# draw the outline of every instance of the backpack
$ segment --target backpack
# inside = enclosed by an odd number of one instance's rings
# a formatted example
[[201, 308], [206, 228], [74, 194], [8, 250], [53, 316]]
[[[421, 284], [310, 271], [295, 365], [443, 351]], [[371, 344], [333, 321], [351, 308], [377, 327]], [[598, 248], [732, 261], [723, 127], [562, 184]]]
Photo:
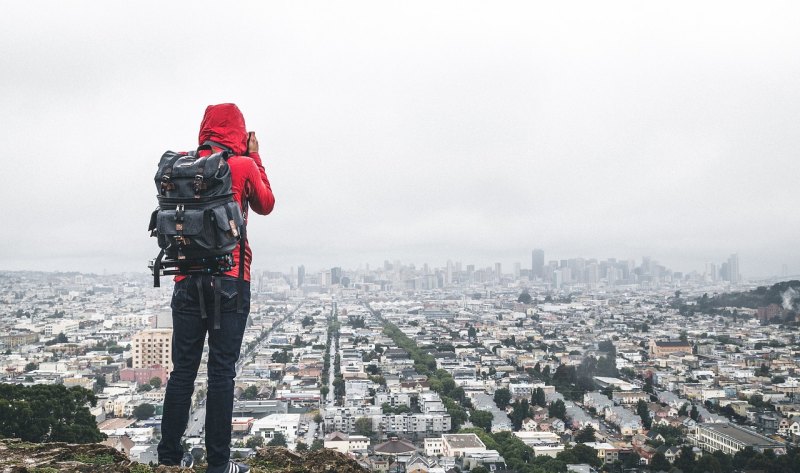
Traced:
[[[227, 161], [232, 154], [230, 149], [208, 140], [195, 151], [187, 153], [165, 152], [161, 157], [154, 180], [158, 193], [158, 206], [151, 216], [149, 228], [152, 237], [156, 237], [161, 250], [158, 255], [149, 265], [154, 278], [154, 287], [160, 287], [160, 275], [220, 274], [230, 270], [234, 263], [232, 253], [236, 246], [240, 245], [239, 277], [243, 280], [245, 230], [242, 210], [233, 195], [230, 168]], [[224, 150], [207, 156], [200, 156], [200, 150], [212, 150], [212, 145]]]

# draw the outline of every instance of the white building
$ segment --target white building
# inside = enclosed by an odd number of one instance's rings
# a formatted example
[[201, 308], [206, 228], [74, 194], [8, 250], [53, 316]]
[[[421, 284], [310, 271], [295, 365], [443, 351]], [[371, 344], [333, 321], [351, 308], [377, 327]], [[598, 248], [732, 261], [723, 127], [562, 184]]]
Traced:
[[257, 435], [263, 437], [268, 441], [274, 438], [276, 432], [282, 433], [288, 443], [295, 443], [297, 438], [297, 434], [299, 427], [301, 414], [270, 414], [270, 415], [254, 421], [251, 431], [252, 435]]

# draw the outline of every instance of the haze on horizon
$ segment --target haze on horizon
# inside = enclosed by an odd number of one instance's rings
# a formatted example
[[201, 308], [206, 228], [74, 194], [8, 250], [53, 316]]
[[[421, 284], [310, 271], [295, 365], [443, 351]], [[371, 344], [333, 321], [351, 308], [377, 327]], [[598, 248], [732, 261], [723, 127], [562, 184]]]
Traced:
[[156, 200], [152, 179], [158, 159], [166, 149], [191, 149], [206, 104], [237, 102], [258, 139], [278, 204], [270, 217], [253, 219], [249, 230], [257, 269], [286, 271], [303, 263], [307, 268], [378, 266], [387, 260], [443, 267], [448, 259], [482, 267], [500, 261], [509, 272], [515, 261], [528, 269], [532, 248], [544, 248], [546, 259], [586, 258], [653, 259], [676, 271], [702, 271], [705, 261], [719, 263], [738, 252], [743, 276], [777, 275], [785, 263], [790, 274], [800, 274], [796, 215], [800, 109], [800, 29], [795, 28], [800, 6], [793, 2], [575, 2], [568, 5], [521, 2], [263, 2], [138, 2], [134, 4], [78, 1], [7, 5], [0, 23], [0, 108], [4, 111], [0, 137], [6, 156], [0, 196], [5, 203], [0, 234], [0, 270], [143, 271], [158, 248], [145, 229]]

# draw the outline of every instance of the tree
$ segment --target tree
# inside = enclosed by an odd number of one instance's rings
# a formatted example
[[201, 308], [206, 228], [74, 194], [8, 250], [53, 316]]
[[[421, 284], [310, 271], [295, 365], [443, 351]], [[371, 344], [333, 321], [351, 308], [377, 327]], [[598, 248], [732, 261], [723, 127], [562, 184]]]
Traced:
[[320, 412], [317, 412], [313, 417], [313, 421], [318, 424], [320, 424], [323, 422], [323, 418]]
[[106, 387], [107, 386], [107, 382], [105, 376], [106, 375], [99, 374], [95, 376], [95, 379], [96, 385], [98, 389], [102, 389]]
[[486, 467], [482, 466], [477, 466], [468, 471], [470, 471], [472, 473], [489, 473], [489, 471]]
[[37, 364], [33, 362], [30, 362], [26, 364], [23, 371], [27, 373], [35, 370], [38, 369], [38, 365]]
[[521, 429], [522, 423], [529, 414], [529, 404], [527, 399], [524, 399], [520, 401], [515, 401], [512, 405], [512, 412], [510, 416], [514, 429], [517, 430]]
[[62, 385], [42, 385], [26, 386], [0, 383], [0, 438], [19, 438], [27, 442], [52, 442], [89, 443], [102, 441], [105, 437], [99, 430], [95, 419], [87, 407], [96, 405], [97, 398], [93, 392], [80, 387], [67, 388]]
[[699, 416], [699, 412], [697, 407], [693, 404], [691, 407], [690, 414], [689, 414], [691, 419], [695, 421], [697, 421]]
[[355, 431], [358, 435], [362, 435], [368, 437], [374, 433], [371, 419], [367, 417], [361, 417], [355, 420]]
[[595, 429], [589, 424], [577, 433], [575, 437], [575, 441], [581, 443], [592, 442], [596, 442]]
[[531, 403], [538, 406], [545, 407], [546, 405], [546, 396], [544, 390], [541, 388], [536, 388], [533, 393]]
[[555, 417], [565, 421], [566, 414], [566, 410], [565, 403], [560, 399], [551, 403], [548, 409], [548, 415], [551, 417]]
[[272, 354], [271, 358], [273, 362], [278, 363], [288, 363], [290, 362], [290, 358], [287, 352], [287, 349], [283, 349], [282, 351], [276, 351]]
[[502, 410], [509, 405], [512, 396], [510, 392], [507, 388], [500, 388], [495, 391], [494, 396], [494, 401], [498, 408]]
[[241, 398], [245, 400], [251, 400], [255, 399], [258, 395], [259, 391], [258, 387], [255, 385], [249, 385], [242, 393]]
[[646, 429], [650, 429], [652, 423], [652, 419], [650, 415], [648, 404], [645, 401], [640, 399], [637, 404], [636, 412], [640, 417], [643, 425]]
[[666, 458], [662, 452], [656, 452], [652, 458], [650, 464], [650, 470], [654, 472], [663, 471], [669, 471], [673, 467], [670, 463]]
[[162, 385], [162, 381], [160, 377], [154, 377], [149, 380], [149, 384], [155, 389], [159, 389]]
[[491, 431], [493, 415], [490, 411], [474, 410], [470, 416], [470, 422], [477, 427], [481, 428], [488, 433], [492, 432]]
[[309, 448], [307, 444], [301, 441], [298, 441], [296, 445], [295, 450], [297, 452], [307, 452]]
[[456, 432], [467, 419], [468, 415], [465, 409], [459, 404], [449, 397], [445, 396], [442, 396], [442, 400], [446, 410], [451, 418], [451, 431]]
[[267, 446], [276, 446], [285, 447], [287, 446], [287, 442], [285, 437], [283, 433], [279, 432], [275, 432], [272, 439], [267, 443]]
[[263, 437], [259, 435], [249, 437], [245, 444], [246, 448], [251, 448], [253, 449], [261, 447], [264, 445], [264, 437]]
[[600, 459], [597, 456], [597, 452], [595, 449], [583, 444], [578, 444], [571, 448], [558, 453], [556, 458], [568, 464], [578, 464], [585, 463], [596, 467], [601, 465]]
[[151, 404], [147, 403], [143, 403], [136, 407], [133, 411], [133, 416], [138, 419], [141, 420], [147, 419], [151, 417], [155, 414], [155, 407]]
[[324, 448], [324, 444], [322, 440], [318, 439], [315, 439], [312, 443], [312, 444], [309, 450], [312, 452], [320, 450]]
[[521, 293], [518, 297], [517, 302], [524, 304], [531, 304], [532, 302], [532, 298], [530, 294], [526, 290]]

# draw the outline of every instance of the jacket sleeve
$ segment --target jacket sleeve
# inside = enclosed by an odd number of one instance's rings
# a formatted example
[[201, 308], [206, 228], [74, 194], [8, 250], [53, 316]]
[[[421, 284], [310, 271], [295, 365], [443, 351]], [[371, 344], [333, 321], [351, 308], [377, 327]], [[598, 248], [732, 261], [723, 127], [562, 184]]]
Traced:
[[247, 175], [247, 184], [250, 189], [248, 202], [251, 208], [258, 214], [263, 215], [267, 215], [273, 210], [275, 201], [268, 178], [260, 157], [259, 153], [250, 153], [249, 157], [252, 164]]

